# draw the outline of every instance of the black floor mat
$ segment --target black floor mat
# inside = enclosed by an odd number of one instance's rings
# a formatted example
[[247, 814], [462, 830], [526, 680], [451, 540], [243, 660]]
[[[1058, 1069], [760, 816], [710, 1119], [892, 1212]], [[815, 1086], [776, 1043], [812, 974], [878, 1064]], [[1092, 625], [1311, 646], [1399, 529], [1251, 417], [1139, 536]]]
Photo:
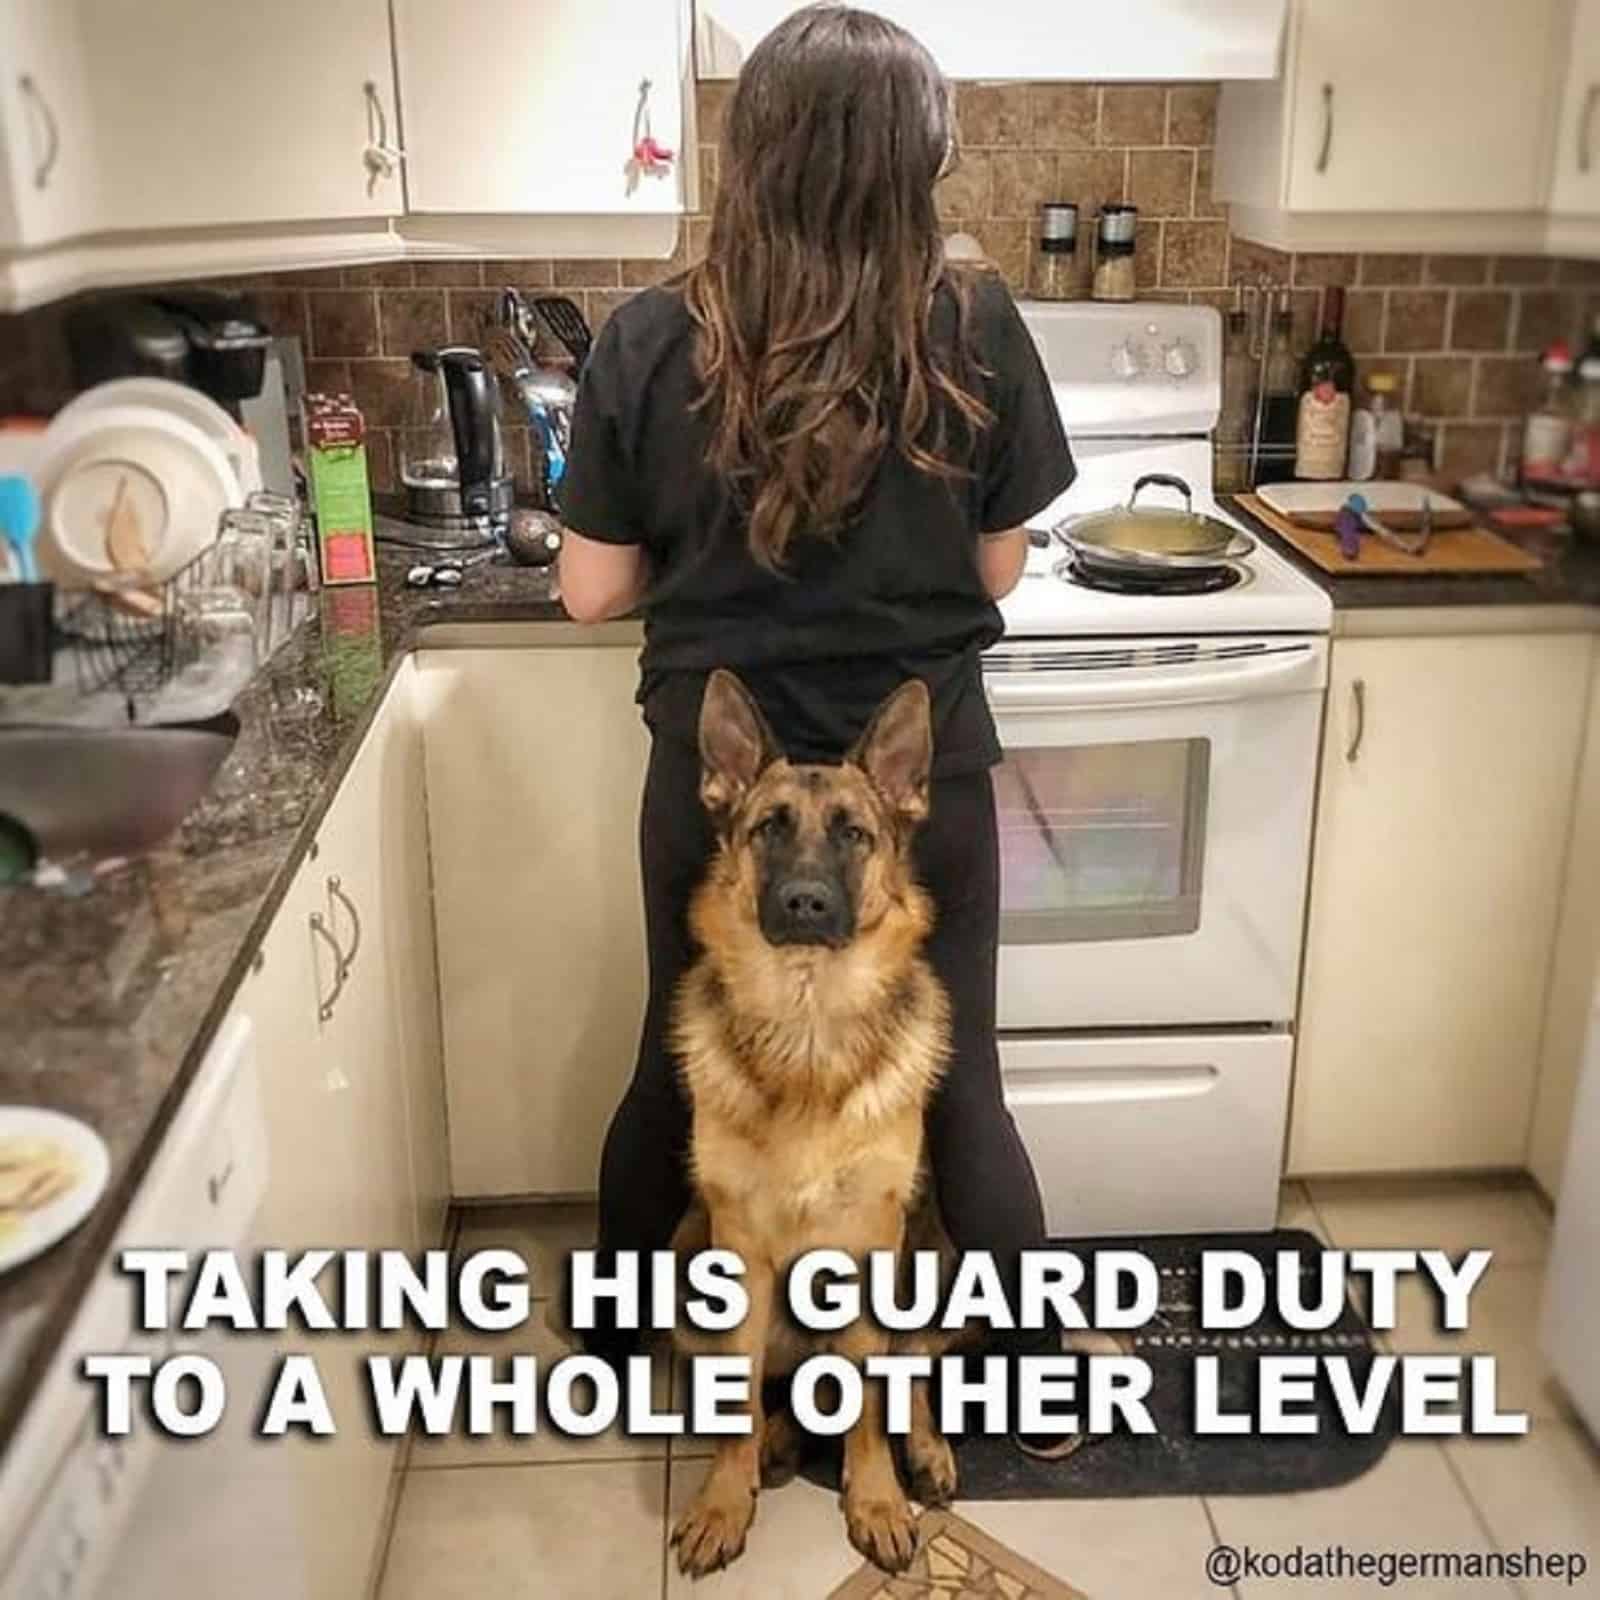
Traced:
[[[1301, 1436], [1194, 1435], [1192, 1428], [1194, 1406], [1193, 1357], [1214, 1352], [1220, 1356], [1220, 1405], [1227, 1412], [1252, 1409], [1256, 1394], [1255, 1361], [1263, 1354], [1336, 1354], [1350, 1358], [1354, 1379], [1361, 1384], [1376, 1351], [1362, 1314], [1348, 1302], [1336, 1326], [1319, 1334], [1292, 1331], [1270, 1313], [1248, 1330], [1212, 1334], [1197, 1329], [1197, 1259], [1205, 1249], [1242, 1250], [1270, 1263], [1278, 1250], [1302, 1250], [1311, 1271], [1322, 1242], [1298, 1229], [1263, 1234], [1167, 1237], [1146, 1241], [1124, 1239], [1054, 1242], [1089, 1257], [1097, 1248], [1138, 1249], [1156, 1264], [1162, 1275], [1161, 1311], [1153, 1323], [1133, 1335], [1133, 1352], [1151, 1364], [1153, 1382], [1147, 1405], [1159, 1431], [1149, 1436], [1119, 1434], [1095, 1439], [1060, 1462], [1040, 1461], [1025, 1455], [1007, 1438], [973, 1435], [956, 1444], [960, 1500], [1140, 1497], [1285, 1493], [1331, 1487], [1357, 1478], [1380, 1460], [1397, 1431], [1398, 1411], [1391, 1397], [1373, 1434], [1347, 1435], [1330, 1401], [1319, 1400], [1319, 1432]], [[807, 1460], [803, 1475], [826, 1487], [837, 1487], [839, 1459], [836, 1445]]]

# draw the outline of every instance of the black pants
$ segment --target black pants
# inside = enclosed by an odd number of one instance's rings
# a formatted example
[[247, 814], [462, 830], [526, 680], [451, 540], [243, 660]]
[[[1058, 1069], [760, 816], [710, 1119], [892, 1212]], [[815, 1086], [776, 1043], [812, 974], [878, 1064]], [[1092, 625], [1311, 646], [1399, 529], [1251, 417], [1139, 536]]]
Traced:
[[[949, 994], [952, 1009], [953, 1057], [926, 1119], [930, 1163], [945, 1224], [958, 1248], [993, 1252], [1009, 1280], [1019, 1251], [1040, 1247], [1045, 1237], [1040, 1195], [1031, 1165], [1002, 1095], [995, 1032], [999, 881], [996, 819], [990, 775], [983, 771], [933, 781], [929, 817], [915, 840], [917, 875], [935, 900], [937, 919], [925, 953]], [[649, 995], [635, 1075], [612, 1120], [605, 1143], [600, 1180], [600, 1247], [603, 1251], [664, 1249], [689, 1202], [686, 1162], [691, 1112], [666, 1040], [672, 996], [696, 953], [686, 923], [687, 901], [705, 873], [715, 840], [698, 798], [699, 764], [696, 750], [657, 738], [652, 749], [641, 808], [640, 842], [649, 966]]]

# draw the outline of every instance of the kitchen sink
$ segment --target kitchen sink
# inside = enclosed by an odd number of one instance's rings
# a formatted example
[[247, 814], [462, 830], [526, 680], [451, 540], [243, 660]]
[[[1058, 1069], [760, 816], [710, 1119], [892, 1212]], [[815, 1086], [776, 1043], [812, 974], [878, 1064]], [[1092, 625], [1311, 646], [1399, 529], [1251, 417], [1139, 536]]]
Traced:
[[25, 725], [0, 728], [0, 816], [25, 830], [42, 856], [60, 860], [84, 852], [100, 857], [141, 853], [167, 837], [199, 801], [236, 740], [240, 725], [236, 715], [229, 711], [200, 723], [110, 729]]

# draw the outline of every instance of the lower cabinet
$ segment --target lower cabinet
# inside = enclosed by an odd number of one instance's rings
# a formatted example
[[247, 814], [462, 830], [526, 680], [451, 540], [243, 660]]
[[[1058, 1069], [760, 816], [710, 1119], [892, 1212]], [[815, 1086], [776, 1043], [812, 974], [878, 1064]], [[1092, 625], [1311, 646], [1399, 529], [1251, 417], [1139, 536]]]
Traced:
[[[269, 1183], [252, 1242], [257, 1249], [416, 1249], [440, 1246], [447, 1199], [443, 1091], [428, 889], [427, 826], [413, 660], [403, 663], [232, 1005], [253, 1020], [268, 1141]], [[279, 1337], [277, 1353], [313, 1354], [338, 1431], [334, 1439], [282, 1441], [292, 1459], [308, 1600], [350, 1600], [367, 1592], [385, 1526], [398, 1441], [371, 1432], [363, 1360], [369, 1354], [404, 1355], [417, 1340], [411, 1334], [321, 1333], [308, 1339], [291, 1331]], [[337, 1299], [331, 1270], [321, 1287]]]
[[1560, 917], [1543, 1026], [1539, 1083], [1528, 1143], [1527, 1167], [1542, 1189], [1553, 1201], [1559, 1195], [1567, 1156], [1572, 1116], [1600, 963], [1600, 644], [1597, 640], [1583, 753], [1576, 790]]
[[633, 1068], [645, 993], [642, 915], [635, 840], [648, 741], [636, 705], [638, 631], [627, 623], [589, 629], [542, 622], [507, 638], [506, 648], [425, 649], [417, 656], [426, 736], [427, 784], [448, 1102], [452, 1186], [456, 1197], [592, 1194], [606, 1125]]
[[1594, 643], [1589, 634], [1338, 639], [1333, 650], [1313, 859], [1288, 1161], [1292, 1175], [1522, 1167], [1525, 1160]]

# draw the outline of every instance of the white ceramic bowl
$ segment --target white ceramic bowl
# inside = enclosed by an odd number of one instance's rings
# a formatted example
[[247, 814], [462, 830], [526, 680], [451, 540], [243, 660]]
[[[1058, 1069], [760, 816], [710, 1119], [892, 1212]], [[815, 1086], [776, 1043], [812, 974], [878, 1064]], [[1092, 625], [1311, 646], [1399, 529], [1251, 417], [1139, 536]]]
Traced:
[[93, 407], [51, 422], [35, 477], [44, 511], [39, 546], [41, 568], [63, 585], [91, 584], [129, 567], [114, 557], [110, 539], [111, 509], [126, 495], [142, 531], [148, 557], [141, 570], [153, 582], [165, 582], [215, 540], [220, 512], [243, 499], [237, 477], [218, 445], [197, 427], [167, 411], [145, 406]]
[[85, 413], [114, 406], [140, 405], [161, 408], [198, 428], [218, 445], [238, 479], [240, 500], [262, 487], [257, 443], [226, 410], [202, 391], [185, 384], [155, 377], [130, 377], [108, 380], [83, 391], [55, 414], [54, 421], [61, 424]]

